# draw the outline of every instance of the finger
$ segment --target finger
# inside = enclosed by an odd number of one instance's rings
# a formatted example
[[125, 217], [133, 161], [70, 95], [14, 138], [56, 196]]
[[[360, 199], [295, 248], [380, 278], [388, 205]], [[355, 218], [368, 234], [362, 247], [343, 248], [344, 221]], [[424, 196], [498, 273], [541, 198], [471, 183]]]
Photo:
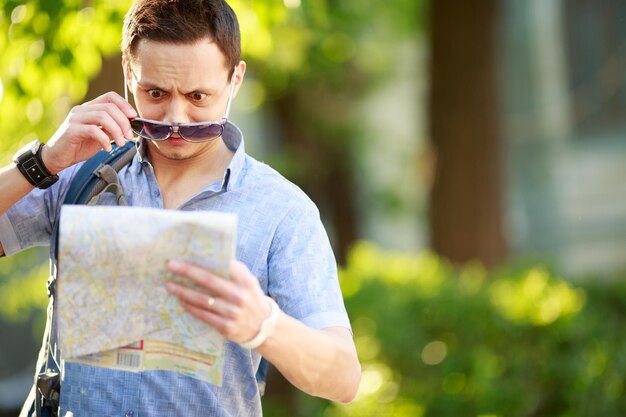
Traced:
[[129, 120], [124, 115], [114, 104], [91, 104], [81, 106], [76, 110], [72, 116], [71, 122], [86, 123], [96, 124], [104, 129], [112, 140], [114, 140], [120, 147], [127, 141], [123, 138], [132, 139], [132, 132]]
[[182, 301], [198, 308], [207, 309], [217, 311], [218, 298], [201, 291], [173, 282], [168, 282], [166, 285], [166, 290], [171, 294], [177, 297]]
[[[129, 140], [133, 139], [133, 134], [129, 118], [115, 103], [105, 103], [103, 104], [97, 104], [98, 108], [102, 110], [107, 112], [113, 119], [120, 128], [123, 133], [119, 139], [123, 141], [123, 137]], [[121, 147], [124, 143], [118, 143]]]
[[98, 143], [102, 149], [103, 149], [109, 153], [112, 149], [109, 137], [102, 129], [95, 125], [91, 124], [92, 125], [77, 125], [72, 128], [68, 133], [70, 135], [75, 137], [79, 137], [85, 139], [91, 140]]
[[194, 305], [181, 302], [181, 306], [188, 312], [193, 316], [202, 321], [208, 324], [219, 332], [224, 336], [228, 337], [226, 334], [229, 328], [228, 324], [229, 320], [226, 319], [211, 311], [204, 309], [198, 308]]
[[175, 274], [183, 276], [187, 278], [196, 284], [206, 289], [212, 294], [220, 298], [223, 298], [228, 301], [235, 304], [240, 305], [245, 301], [241, 289], [235, 284], [216, 275], [205, 269], [190, 263], [174, 259], [171, 259], [168, 263], [169, 269]]
[[[133, 132], [132, 132], [129, 120], [138, 116], [138, 115], [134, 108], [123, 98], [118, 94], [114, 92], [109, 92], [100, 96], [95, 99], [85, 103], [86, 106], [97, 105], [108, 105], [115, 109], [115, 110], [112, 114], [122, 128], [125, 138], [129, 140], [133, 139]], [[121, 146], [123, 144], [117, 143]]]
[[122, 97], [118, 94], [111, 91], [100, 96], [84, 104], [109, 103], [114, 104], [122, 111], [126, 118], [133, 118], [138, 116], [138, 115], [134, 108]]
[[231, 260], [229, 267], [229, 277], [231, 281], [241, 283], [247, 285], [254, 284], [258, 284], [258, 279], [252, 275], [248, 268], [245, 264], [241, 262], [236, 260]]

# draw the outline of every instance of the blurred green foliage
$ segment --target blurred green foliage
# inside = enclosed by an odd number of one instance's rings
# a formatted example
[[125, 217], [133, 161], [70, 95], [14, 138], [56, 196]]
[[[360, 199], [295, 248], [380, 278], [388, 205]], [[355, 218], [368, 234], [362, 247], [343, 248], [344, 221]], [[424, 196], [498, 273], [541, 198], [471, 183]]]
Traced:
[[121, 24], [125, 10], [132, 4], [130, 0], [97, 0], [86, 2], [79, 0], [37, 0], [25, 1], [10, 0], [3, 2], [0, 11], [0, 54], [3, 58], [3, 64], [0, 68], [0, 139], [0, 162], [7, 162], [12, 152], [20, 145], [38, 137], [45, 140], [52, 135], [73, 104], [81, 100], [87, 92], [89, 80], [100, 72], [103, 55], [110, 55], [118, 50], [121, 39]]
[[397, 60], [398, 49], [389, 47], [401, 40], [412, 37], [422, 30], [426, 2], [419, 0], [397, 0], [392, 7], [379, 0], [344, 1], [324, 0], [293, 0], [275, 1], [228, 0], [239, 18], [242, 35], [242, 49], [246, 59], [251, 62], [251, 68], [261, 79], [269, 94], [275, 96], [313, 80], [324, 80], [325, 84], [318, 87], [340, 93], [356, 72], [367, 77], [369, 85], [378, 77], [385, 76]]
[[[572, 285], [539, 266], [486, 272], [478, 263], [455, 268], [430, 253], [415, 254], [386, 251], [364, 241], [354, 247], [341, 274], [341, 281], [363, 369], [361, 385], [356, 401], [348, 405], [338, 405], [300, 395], [300, 416], [348, 417], [387, 416], [401, 417], [488, 416], [523, 417], [626, 416], [626, 404], [623, 400], [626, 377], [626, 337], [622, 329], [626, 316], [626, 284], [624, 280], [609, 282], [587, 281]], [[267, 415], [280, 415], [280, 408], [271, 398], [267, 402]]]
[[[269, 163], [311, 195], [314, 187], [325, 189], [337, 173], [333, 167], [340, 165], [341, 175], [350, 178], [352, 171], [358, 171], [361, 153], [376, 137], [368, 130], [358, 110], [363, 97], [393, 75], [402, 51], [401, 45], [423, 34], [427, 0], [396, 0], [393, 5], [377, 0], [340, 1], [328, 0], [298, 0], [268, 1], [230, 0], [239, 17], [242, 34], [242, 48], [250, 69], [245, 88], [257, 98], [251, 101], [262, 106], [277, 119], [285, 141], [269, 158]], [[312, 195], [317, 204], [325, 209], [320, 196]], [[370, 119], [384, 121], [380, 115], [372, 114]], [[319, 162], [323, 157], [327, 166], [320, 166]]]
[[46, 316], [45, 312], [48, 301], [46, 283], [49, 272], [49, 267], [46, 261], [48, 251], [41, 248], [35, 248], [10, 257], [0, 257], [0, 292], [3, 300], [0, 304], [0, 321], [18, 324], [34, 323], [33, 334], [35, 340], [39, 340], [43, 332]]

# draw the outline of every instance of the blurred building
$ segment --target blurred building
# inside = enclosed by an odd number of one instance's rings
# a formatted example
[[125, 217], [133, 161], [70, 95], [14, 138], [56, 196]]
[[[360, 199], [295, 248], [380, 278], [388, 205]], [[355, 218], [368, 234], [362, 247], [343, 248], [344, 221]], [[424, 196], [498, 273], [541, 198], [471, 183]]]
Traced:
[[502, 51], [505, 122], [508, 150], [507, 161], [510, 239], [514, 254], [541, 258], [550, 257], [567, 276], [593, 274], [612, 274], [626, 268], [626, 112], [626, 3], [618, 0], [589, 1], [533, 0], [524, 1], [506, 0], [504, 4]]
[[[569, 278], [592, 274], [612, 275], [626, 269], [626, 98], [626, 3], [619, 0], [588, 1], [584, 0], [502, 0], [499, 38], [501, 109], [505, 155], [504, 160], [507, 241], [510, 257], [548, 262]], [[362, 228], [364, 237], [378, 242], [385, 247], [413, 250], [425, 249], [429, 243], [426, 205], [429, 183], [429, 157], [427, 132], [428, 42], [417, 40], [397, 47], [398, 59], [394, 75], [387, 86], [372, 96], [363, 106], [362, 116], [376, 139], [364, 152], [364, 171], [360, 177]]]

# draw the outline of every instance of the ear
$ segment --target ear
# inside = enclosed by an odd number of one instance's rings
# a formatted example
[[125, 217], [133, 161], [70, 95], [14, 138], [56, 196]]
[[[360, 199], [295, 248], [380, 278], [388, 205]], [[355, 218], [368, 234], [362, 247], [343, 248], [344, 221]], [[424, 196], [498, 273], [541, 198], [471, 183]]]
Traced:
[[236, 73], [235, 80], [234, 92], [233, 97], [236, 97], [240, 87], [242, 85], [246, 69], [246, 62], [242, 60], [236, 65], [235, 69]]
[[[130, 63], [128, 59], [124, 56], [122, 56], [122, 58], [121, 62], [124, 78], [125, 88], [132, 93], [132, 80], [130, 68]], [[126, 90], [125, 92], [125, 97], [126, 95]]]

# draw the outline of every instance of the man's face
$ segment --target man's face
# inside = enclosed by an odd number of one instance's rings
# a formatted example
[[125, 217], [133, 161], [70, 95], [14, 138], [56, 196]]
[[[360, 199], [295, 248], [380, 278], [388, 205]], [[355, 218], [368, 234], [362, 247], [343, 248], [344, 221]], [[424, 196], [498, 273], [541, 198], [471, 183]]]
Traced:
[[[143, 40], [139, 43], [134, 57], [129, 61], [124, 62], [130, 89], [134, 97], [137, 110], [141, 117], [159, 121], [185, 123], [220, 121], [225, 112], [230, 91], [230, 74], [233, 69], [227, 67], [225, 57], [214, 42], [207, 38], [192, 44], [175, 44]], [[155, 151], [170, 159], [187, 159], [206, 149], [211, 149], [221, 138], [205, 143], [188, 143], [175, 133], [171, 138], [162, 142], [149, 142], [150, 150]], [[240, 64], [236, 70], [242, 77], [245, 65]], [[241, 77], [237, 77], [236, 91], [240, 85]]]

